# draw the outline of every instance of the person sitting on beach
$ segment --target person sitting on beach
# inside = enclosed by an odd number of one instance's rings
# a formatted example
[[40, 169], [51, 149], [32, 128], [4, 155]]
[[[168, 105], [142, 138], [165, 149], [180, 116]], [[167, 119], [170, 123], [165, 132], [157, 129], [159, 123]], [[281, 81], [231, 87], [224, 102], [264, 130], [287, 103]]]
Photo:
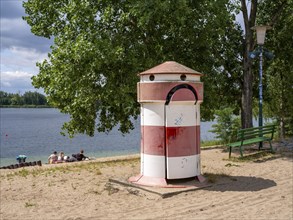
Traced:
[[27, 157], [26, 155], [19, 155], [16, 157], [16, 161], [17, 160], [19, 164], [22, 163], [24, 163]]
[[84, 150], [81, 150], [80, 153], [74, 154], [72, 154], [72, 158], [73, 157], [77, 159], [77, 161], [81, 161], [86, 159], [90, 159], [88, 157], [84, 155]]
[[58, 159], [57, 152], [55, 151], [54, 150], [53, 154], [51, 154], [48, 158], [48, 163], [51, 164], [56, 163], [56, 162]]
[[64, 159], [64, 153], [62, 150], [59, 154], [57, 161], [57, 163], [60, 163], [65, 162]]

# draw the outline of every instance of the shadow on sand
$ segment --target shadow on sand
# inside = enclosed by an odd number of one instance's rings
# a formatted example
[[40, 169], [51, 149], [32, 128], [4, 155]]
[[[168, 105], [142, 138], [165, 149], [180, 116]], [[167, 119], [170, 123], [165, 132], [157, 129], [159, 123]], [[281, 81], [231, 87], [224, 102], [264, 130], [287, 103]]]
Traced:
[[223, 177], [222, 175], [217, 176], [216, 174], [214, 178], [218, 178], [222, 180], [208, 188], [204, 188], [204, 190], [213, 191], [219, 191], [223, 192], [230, 191], [237, 191], [241, 192], [248, 191], [258, 191], [273, 187], [277, 185], [275, 181], [258, 177], [237, 176], [227, 176]]

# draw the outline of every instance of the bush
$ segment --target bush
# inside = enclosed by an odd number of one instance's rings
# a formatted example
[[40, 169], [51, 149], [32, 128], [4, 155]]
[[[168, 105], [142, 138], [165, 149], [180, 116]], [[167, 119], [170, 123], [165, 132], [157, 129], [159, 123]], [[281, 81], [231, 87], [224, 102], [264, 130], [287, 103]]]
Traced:
[[209, 131], [212, 132], [216, 134], [216, 138], [220, 139], [223, 145], [232, 141], [236, 140], [237, 131], [241, 126], [241, 122], [240, 117], [233, 114], [233, 109], [231, 108], [226, 108], [221, 110], [216, 110], [216, 118], [217, 124], [212, 125], [212, 130]]

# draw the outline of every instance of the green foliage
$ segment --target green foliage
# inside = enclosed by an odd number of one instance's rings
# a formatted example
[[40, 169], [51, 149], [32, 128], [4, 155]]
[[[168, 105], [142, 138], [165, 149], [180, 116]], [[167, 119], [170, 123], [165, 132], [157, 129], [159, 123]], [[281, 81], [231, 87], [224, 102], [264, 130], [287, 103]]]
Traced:
[[217, 135], [216, 138], [220, 139], [223, 145], [224, 144], [225, 144], [235, 140], [237, 132], [237, 131], [241, 126], [240, 121], [240, 117], [233, 114], [233, 109], [231, 108], [227, 108], [220, 110], [216, 110], [216, 118], [217, 124], [212, 125], [213, 129], [209, 131], [214, 133]]
[[11, 93], [7, 93], [3, 91], [0, 91], [0, 106], [24, 106], [44, 106], [48, 105], [47, 102], [46, 97], [43, 95], [37, 92], [26, 92], [22, 95], [18, 93], [16, 94]]
[[293, 25], [293, 16], [292, 12], [293, 4], [293, 0], [279, 1], [265, 1], [260, 4], [259, 22], [264, 23], [269, 23], [273, 26], [273, 30], [268, 31], [265, 44], [268, 49], [274, 53], [275, 57], [271, 62], [265, 62], [264, 67], [265, 71], [264, 78], [264, 82], [265, 86], [264, 95], [267, 117], [269, 117], [276, 120], [280, 129], [279, 136], [283, 137], [287, 135], [292, 136], [293, 134], [293, 78], [293, 67], [292, 63], [293, 57], [293, 43], [292, 39]]
[[23, 170], [18, 171], [18, 175], [23, 177], [27, 177], [29, 175], [29, 171], [25, 169], [21, 169]]
[[[118, 124], [122, 133], [127, 132], [134, 127], [130, 119], [138, 117], [139, 112], [139, 105], [136, 100], [136, 84], [139, 80], [137, 74], [165, 61], [173, 60], [205, 74], [204, 80], [205, 86], [205, 101], [203, 105], [202, 118], [211, 119], [219, 106], [231, 104], [237, 106], [240, 100], [238, 79], [240, 74], [240, 52], [241, 37], [240, 30], [235, 27], [232, 6], [228, 0], [198, 1], [181, 0], [175, 1], [139, 0], [135, 1], [93, 0], [75, 0], [71, 1], [63, 0], [27, 0], [23, 5], [28, 16], [24, 17], [34, 34], [49, 38], [54, 36], [54, 43], [49, 59], [37, 64], [39, 68], [39, 74], [33, 78], [33, 85], [37, 88], [43, 88], [48, 97], [48, 102], [62, 111], [71, 115], [71, 120], [62, 127], [71, 135], [78, 133], [84, 133], [93, 136], [96, 128], [101, 132], [109, 131]], [[99, 124], [94, 123], [98, 116]]]
[[[230, 107], [239, 112], [241, 105], [243, 125], [249, 125], [252, 120], [252, 98], [257, 96], [257, 65], [251, 73], [252, 62], [247, 57], [248, 51], [253, 49], [254, 39], [250, 27], [255, 25], [255, 15], [259, 24], [271, 23], [275, 29], [268, 32], [265, 46], [274, 52], [276, 57], [270, 64], [265, 63], [264, 86], [264, 100], [269, 106], [271, 115], [278, 120], [289, 134], [292, 129], [292, 76], [292, 0], [262, 1], [252, 1], [251, 11], [244, 18], [246, 29], [245, 34], [235, 22], [235, 13], [247, 10], [247, 1], [211, 0], [200, 0], [196, 1], [184, 0], [171, 1], [141, 0], [134, 1], [96, 0], [27, 0], [23, 5], [27, 14], [24, 18], [31, 27], [31, 31], [36, 35], [48, 38], [54, 37], [54, 45], [48, 59], [38, 64], [39, 74], [33, 78], [33, 83], [36, 88], [43, 88], [48, 97], [50, 104], [71, 115], [71, 120], [62, 127], [71, 135], [83, 133], [93, 136], [96, 128], [102, 132], [109, 131], [118, 124], [122, 133], [128, 132], [133, 126], [131, 120], [139, 115], [139, 105], [136, 101], [136, 84], [139, 80], [136, 74], [168, 60], [174, 60], [205, 74], [202, 78], [205, 86], [204, 101], [201, 107], [201, 117], [205, 120], [213, 119], [216, 109]], [[21, 101], [15, 97], [14, 103]], [[98, 116], [99, 124], [94, 124]]]
[[0, 91], [0, 104], [3, 105], [11, 105], [12, 94], [7, 93], [3, 91]]
[[28, 91], [30, 92], [25, 92], [23, 96], [22, 97], [24, 101], [25, 104], [28, 105], [45, 105], [47, 104], [46, 97], [43, 95], [37, 92], [32, 92]]
[[34, 203], [29, 202], [25, 202], [25, 206], [26, 208], [31, 207], [33, 207], [37, 205]]
[[24, 101], [21, 96], [22, 95], [16, 94], [11, 98], [11, 105], [23, 105], [24, 103]]
[[221, 145], [222, 144], [220, 140], [208, 140], [206, 141], [201, 141], [201, 142], [200, 144], [201, 148], [205, 148], [214, 147], [218, 145]]

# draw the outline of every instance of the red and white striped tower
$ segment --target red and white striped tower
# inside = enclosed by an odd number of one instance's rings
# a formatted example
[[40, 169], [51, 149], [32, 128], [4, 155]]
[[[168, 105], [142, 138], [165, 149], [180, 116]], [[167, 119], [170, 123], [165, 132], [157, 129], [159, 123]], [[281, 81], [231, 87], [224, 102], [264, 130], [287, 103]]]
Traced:
[[195, 177], [202, 181], [200, 165], [200, 105], [203, 100], [203, 84], [199, 81], [202, 74], [187, 67], [173, 61], [168, 61], [144, 72], [140, 73], [140, 81], [138, 84], [138, 100], [141, 104], [141, 171], [140, 175], [129, 178], [130, 182], [143, 185], [158, 186], [168, 186], [167, 180]]

